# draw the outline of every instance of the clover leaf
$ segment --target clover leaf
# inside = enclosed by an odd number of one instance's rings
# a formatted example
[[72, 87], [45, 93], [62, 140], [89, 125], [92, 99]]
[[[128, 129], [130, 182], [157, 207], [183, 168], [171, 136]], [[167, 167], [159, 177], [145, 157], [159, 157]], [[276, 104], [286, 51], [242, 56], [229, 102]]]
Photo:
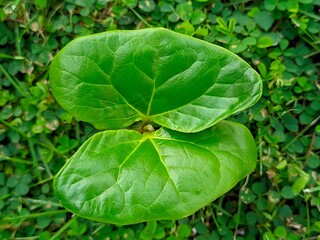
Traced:
[[[88, 122], [100, 129], [107, 129], [89, 138], [67, 162], [54, 179], [54, 189], [62, 204], [69, 210], [83, 217], [98, 221], [119, 224], [128, 224], [163, 219], [178, 219], [190, 215], [231, 189], [241, 179], [254, 169], [256, 162], [256, 146], [252, 135], [243, 125], [223, 120], [231, 114], [249, 107], [259, 99], [262, 89], [260, 77], [246, 62], [223, 48], [161, 28], [130, 31], [116, 31], [97, 34], [76, 39], [66, 46], [52, 61], [50, 72], [50, 79], [53, 92], [60, 105], [80, 120]], [[139, 128], [134, 127], [138, 122]]]

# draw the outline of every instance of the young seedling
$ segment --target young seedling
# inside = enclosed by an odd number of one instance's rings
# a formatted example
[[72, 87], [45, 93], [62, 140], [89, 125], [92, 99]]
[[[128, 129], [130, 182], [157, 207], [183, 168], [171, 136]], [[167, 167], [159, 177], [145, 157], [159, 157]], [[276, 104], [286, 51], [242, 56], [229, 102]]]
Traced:
[[50, 72], [52, 91], [59, 104], [78, 119], [90, 123], [102, 131], [89, 138], [67, 162], [54, 179], [54, 187], [56, 194], [65, 208], [78, 215], [93, 220], [117, 224], [131, 224], [146, 221], [165, 219], [178, 219], [188, 216], [233, 188], [241, 179], [252, 171], [256, 164], [256, 147], [253, 137], [245, 126], [223, 119], [254, 104], [261, 97], [262, 85], [260, 77], [246, 62], [227, 50], [200, 40], [160, 28], [129, 31], [115, 31], [97, 34], [76, 39], [63, 48], [52, 62]]

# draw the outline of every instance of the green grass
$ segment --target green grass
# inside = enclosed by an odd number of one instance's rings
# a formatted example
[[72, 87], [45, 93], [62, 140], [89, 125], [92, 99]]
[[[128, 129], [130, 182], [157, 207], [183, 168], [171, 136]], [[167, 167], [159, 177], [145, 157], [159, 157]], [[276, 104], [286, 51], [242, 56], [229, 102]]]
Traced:
[[[320, 6], [320, 0], [262, 1], [234, 1], [228, 2], [171, 0], [161, 1], [147, 0], [143, 1], [127, 0], [118, 1], [102, 0], [34, 1], [17, 0], [0, 2], [0, 239], [198, 239], [316, 239], [320, 233], [320, 184], [318, 175], [320, 168], [320, 96], [319, 71], [320, 27], [318, 13]], [[161, 221], [125, 226], [118, 226], [94, 222], [72, 215], [61, 206], [52, 189], [52, 179], [65, 162], [86, 139], [97, 131], [90, 125], [77, 121], [60, 108], [51, 94], [48, 69], [53, 56], [70, 41], [76, 37], [114, 29], [139, 29], [152, 26], [168, 28], [224, 47], [234, 52], [247, 61], [260, 73], [264, 83], [264, 92], [259, 102], [249, 109], [235, 115], [231, 119], [247, 125], [254, 135], [257, 143], [258, 163], [255, 171], [229, 192], [192, 216], [178, 221]]]

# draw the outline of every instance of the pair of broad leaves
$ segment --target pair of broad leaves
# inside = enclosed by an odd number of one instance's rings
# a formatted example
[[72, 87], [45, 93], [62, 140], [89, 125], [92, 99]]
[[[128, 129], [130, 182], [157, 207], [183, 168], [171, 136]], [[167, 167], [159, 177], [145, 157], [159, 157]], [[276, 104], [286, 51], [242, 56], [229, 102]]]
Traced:
[[[92, 124], [99, 129], [106, 129], [87, 140], [58, 173], [54, 181], [54, 187], [57, 195], [64, 206], [69, 210], [83, 217], [99, 221], [120, 224], [127, 224], [160, 219], [176, 219], [188, 216], [231, 189], [242, 178], [254, 169], [256, 160], [256, 145], [249, 131], [242, 125], [228, 121], [220, 121], [232, 114], [253, 105], [261, 96], [262, 86], [259, 76], [247, 63], [227, 50], [211, 44], [161, 28], [129, 31], [116, 31], [92, 35], [77, 39], [68, 44], [52, 61], [50, 72], [52, 90], [59, 104], [78, 119]], [[148, 124], [158, 127], [156, 131], [137, 131], [129, 128], [137, 122], [141, 122], [141, 129]]]

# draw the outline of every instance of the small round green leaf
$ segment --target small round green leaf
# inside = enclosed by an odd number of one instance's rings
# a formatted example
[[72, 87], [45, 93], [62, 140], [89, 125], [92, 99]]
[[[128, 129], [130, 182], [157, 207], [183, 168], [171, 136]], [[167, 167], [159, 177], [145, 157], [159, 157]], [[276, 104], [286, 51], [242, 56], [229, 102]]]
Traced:
[[275, 236], [281, 238], [285, 238], [287, 234], [286, 228], [283, 226], [279, 226], [275, 228], [274, 233]]
[[178, 226], [177, 232], [179, 236], [183, 238], [187, 238], [191, 233], [192, 231], [190, 226], [186, 224], [182, 224]]
[[185, 21], [189, 21], [191, 18], [193, 13], [193, 9], [191, 5], [188, 3], [181, 3], [180, 5], [179, 3], [176, 9], [177, 14], [179, 15], [181, 19]]
[[204, 20], [205, 22], [206, 16], [206, 14], [202, 11], [198, 9], [196, 10], [195, 10], [192, 16], [191, 21], [192, 24], [195, 25], [201, 24]]
[[152, 0], [141, 0], [138, 5], [141, 10], [145, 12], [150, 12], [154, 10], [155, 6], [155, 2]]
[[271, 27], [274, 22], [274, 19], [271, 13], [266, 11], [261, 11], [263, 12], [258, 12], [254, 17], [255, 22], [260, 26], [263, 30], [268, 31]]

